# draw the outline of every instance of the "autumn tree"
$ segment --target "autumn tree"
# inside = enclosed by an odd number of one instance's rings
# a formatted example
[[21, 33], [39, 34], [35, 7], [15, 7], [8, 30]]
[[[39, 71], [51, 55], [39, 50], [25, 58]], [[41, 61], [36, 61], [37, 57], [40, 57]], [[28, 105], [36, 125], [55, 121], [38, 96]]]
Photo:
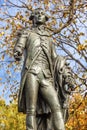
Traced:
[[66, 125], [66, 129], [69, 130], [86, 130], [87, 128], [87, 124], [86, 119], [87, 121], [87, 97], [85, 94], [84, 98], [79, 92], [78, 94], [76, 93], [74, 94], [73, 95], [71, 99], [73, 100], [70, 101], [69, 112], [70, 115], [68, 121]]
[[0, 99], [0, 130], [20, 130], [25, 129], [25, 115], [23, 114], [18, 113], [17, 109], [17, 105], [15, 101], [14, 102], [9, 104], [10, 105], [6, 105], [5, 101], [2, 99]]
[[[66, 57], [67, 57], [67, 62], [70, 63], [75, 80], [75, 89], [73, 93], [78, 93], [80, 94], [82, 99], [85, 100], [83, 97], [86, 95], [87, 91], [87, 64], [86, 66], [87, 58], [87, 32], [86, 34], [87, 28], [86, 14], [87, 8], [87, 4], [86, 0], [34, 0], [24, 0], [26, 1], [20, 0], [13, 0], [15, 1], [9, 0], [2, 0], [0, 3], [0, 36], [1, 40], [0, 49], [0, 73], [1, 71], [0, 78], [0, 87], [1, 85], [3, 89], [3, 93], [6, 97], [6, 94], [13, 98], [17, 97], [19, 87], [20, 79], [20, 73], [22, 68], [23, 62], [23, 60], [19, 61], [19, 62], [14, 60], [13, 55], [13, 49], [17, 39], [17, 35], [18, 31], [24, 28], [29, 28], [29, 30], [32, 26], [32, 22], [29, 19], [30, 14], [33, 9], [36, 8], [40, 7], [44, 9], [48, 15], [49, 16], [49, 20], [46, 25], [47, 29], [51, 30], [51, 36], [53, 39], [54, 43], [56, 47], [57, 53]], [[75, 97], [72, 98], [75, 99]]]

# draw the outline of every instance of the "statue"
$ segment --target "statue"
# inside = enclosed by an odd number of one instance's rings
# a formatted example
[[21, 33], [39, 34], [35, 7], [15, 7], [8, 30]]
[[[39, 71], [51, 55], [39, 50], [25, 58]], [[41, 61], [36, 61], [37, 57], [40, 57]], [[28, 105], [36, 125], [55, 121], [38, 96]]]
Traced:
[[[14, 48], [14, 56], [16, 60], [20, 60], [25, 49], [26, 54], [24, 64], [21, 81], [19, 94], [18, 101], [18, 111], [21, 112], [26, 113], [26, 130], [65, 130], [64, 122], [64, 118], [63, 114], [62, 107], [66, 100], [65, 93], [65, 88], [62, 92], [62, 86], [60, 85], [67, 84], [69, 83], [64, 81], [68, 78], [64, 78], [64, 76], [68, 74], [68, 77], [71, 76], [69, 69], [68, 68], [65, 75], [63, 70], [64, 64], [67, 67], [65, 60], [65, 58], [58, 56], [57, 55], [55, 51], [55, 47], [51, 40], [49, 31], [48, 31], [45, 26], [46, 20], [47, 22], [49, 18], [41, 8], [38, 8], [33, 11], [29, 19], [33, 21], [33, 26], [31, 30], [27, 28], [23, 29], [18, 36], [17, 42]], [[61, 96], [64, 98], [63, 102], [62, 104]], [[60, 65], [61, 63], [62, 67], [61, 69]]]

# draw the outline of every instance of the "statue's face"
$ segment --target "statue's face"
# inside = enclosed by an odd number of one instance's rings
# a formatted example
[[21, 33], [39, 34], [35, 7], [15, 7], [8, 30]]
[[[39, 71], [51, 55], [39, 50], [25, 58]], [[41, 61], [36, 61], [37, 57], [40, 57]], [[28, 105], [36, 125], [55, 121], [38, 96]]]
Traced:
[[35, 13], [34, 19], [34, 23], [37, 24], [44, 24], [46, 22], [46, 18], [43, 10], [37, 10]]

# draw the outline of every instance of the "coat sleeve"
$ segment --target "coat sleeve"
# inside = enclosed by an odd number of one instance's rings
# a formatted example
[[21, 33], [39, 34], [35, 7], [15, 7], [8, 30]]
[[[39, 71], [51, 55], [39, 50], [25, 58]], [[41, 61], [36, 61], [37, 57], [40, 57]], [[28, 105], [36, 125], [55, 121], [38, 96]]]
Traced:
[[28, 35], [28, 32], [25, 30], [23, 30], [20, 32], [19, 33], [17, 36], [18, 37], [17, 40], [16, 44], [14, 48], [14, 53], [17, 52], [23, 53], [24, 48], [25, 48]]
[[54, 63], [57, 57], [56, 49], [54, 43], [53, 44], [52, 42], [51, 47], [52, 59], [54, 65]]

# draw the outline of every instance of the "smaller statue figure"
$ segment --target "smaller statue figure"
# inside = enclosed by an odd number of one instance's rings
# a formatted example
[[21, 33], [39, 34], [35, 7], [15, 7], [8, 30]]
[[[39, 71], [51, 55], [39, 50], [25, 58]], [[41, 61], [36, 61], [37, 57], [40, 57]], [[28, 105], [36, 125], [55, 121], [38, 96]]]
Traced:
[[69, 98], [71, 93], [74, 89], [74, 85], [75, 81], [72, 74], [71, 69], [69, 65], [69, 63], [67, 63], [67, 59], [62, 56], [57, 56], [55, 63], [54, 70], [54, 77], [55, 87], [58, 94], [58, 98], [60, 102], [61, 107], [63, 115], [64, 120], [65, 124], [69, 116], [68, 112], [69, 106]]

